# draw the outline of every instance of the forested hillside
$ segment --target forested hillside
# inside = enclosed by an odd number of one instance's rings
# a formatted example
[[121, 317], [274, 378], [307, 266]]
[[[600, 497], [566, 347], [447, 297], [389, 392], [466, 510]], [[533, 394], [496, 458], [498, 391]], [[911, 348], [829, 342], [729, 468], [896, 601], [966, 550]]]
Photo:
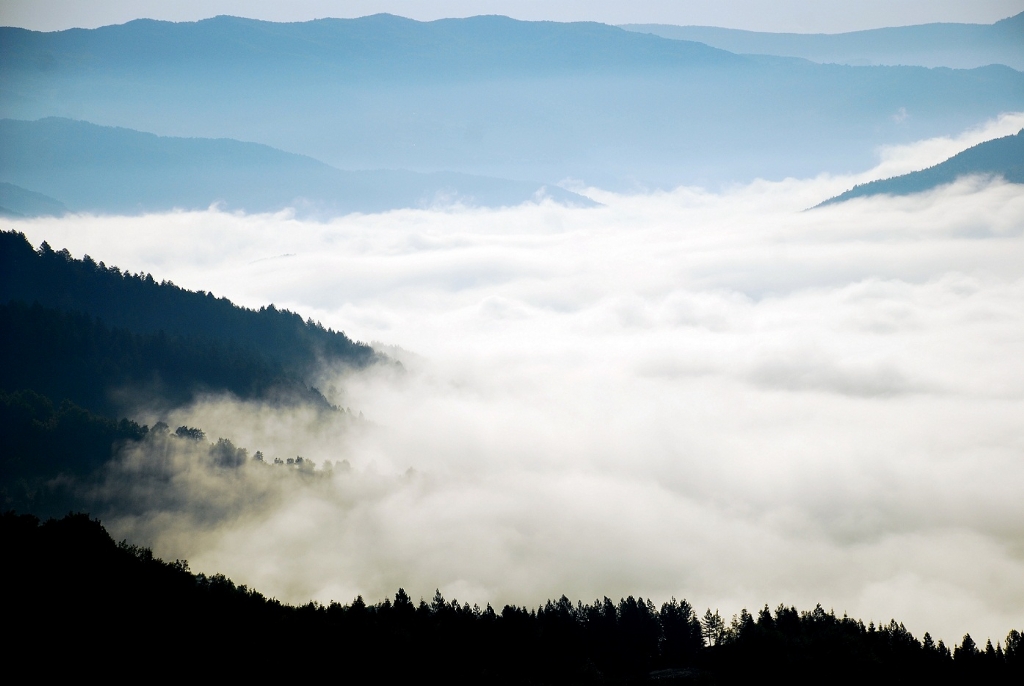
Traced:
[[0, 304], [15, 301], [84, 314], [101, 319], [106, 326], [128, 330], [137, 334], [156, 334], [161, 332], [170, 337], [198, 337], [248, 350], [263, 356], [290, 374], [305, 379], [322, 363], [338, 363], [360, 366], [372, 363], [377, 358], [371, 347], [354, 342], [343, 333], [325, 328], [310, 320], [304, 322], [299, 315], [270, 305], [257, 311], [239, 307], [223, 297], [217, 298], [212, 293], [188, 291], [167, 281], [157, 282], [150, 274], [132, 274], [96, 262], [89, 257], [74, 259], [67, 250], [55, 251], [46, 243], [35, 251], [22, 233], [0, 231]]
[[368, 347], [295, 314], [269, 306], [258, 311], [237, 307], [225, 298], [188, 291], [167, 282], [157, 283], [151, 275], [135, 275], [43, 246], [35, 251], [22, 234], [0, 231], [0, 507], [15, 506], [41, 512], [65, 511], [83, 502], [83, 495], [126, 443], [144, 439], [151, 429], [132, 420], [138, 410], [161, 413], [189, 404], [204, 394], [228, 394], [236, 398], [278, 404], [311, 406], [324, 413], [337, 411], [312, 384], [316, 373], [326, 365], [365, 366], [381, 359]]
[[0, 514], [0, 544], [7, 562], [2, 571], [5, 587], [19, 589], [5, 603], [5, 624], [13, 630], [7, 646], [21, 656], [44, 656], [57, 632], [86, 623], [71, 641], [62, 633], [60, 663], [81, 670], [109, 668], [111, 646], [116, 646], [118, 670], [167, 665], [168, 674], [230, 674], [234, 678], [341, 678], [347, 683], [408, 683], [412, 682], [521, 684], [750, 683], [772, 674], [794, 683], [820, 682], [860, 684], [874, 681], [899, 684], [1019, 683], [1024, 676], [1024, 643], [1015, 629], [997, 647], [988, 642], [983, 649], [968, 635], [953, 649], [925, 634], [920, 641], [896, 621], [877, 626], [824, 610], [821, 606], [802, 612], [784, 605], [751, 613], [744, 610], [727, 622], [717, 611], [697, 612], [688, 602], [671, 600], [658, 606], [643, 597], [573, 602], [564, 596], [535, 608], [506, 605], [500, 611], [445, 599], [438, 591], [430, 601], [413, 599], [401, 588], [392, 599], [368, 605], [360, 596], [348, 604], [288, 606], [219, 575], [193, 574], [186, 561], [162, 562], [147, 549], [113, 541], [99, 522], [80, 514], [40, 523], [35, 517]]
[[28, 389], [10, 393], [0, 390], [0, 438], [4, 447], [0, 451], [0, 509], [13, 508], [40, 514], [65, 512], [79, 508], [83, 503], [83, 492], [93, 485], [121, 447], [145, 438], [151, 429], [128, 419], [114, 420], [93, 413], [67, 400], [56, 405], [47, 397]]
[[884, 194], [903, 195], [927, 191], [942, 185], [951, 183], [964, 176], [977, 175], [1000, 177], [1011, 183], [1024, 184], [1024, 129], [1016, 134], [980, 143], [932, 167], [900, 176], [859, 185], [820, 204], [828, 205], [860, 197]]
[[182, 406], [204, 392], [227, 392], [243, 399], [288, 399], [328, 405], [321, 394], [285, 372], [280, 362], [259, 354], [258, 350], [215, 338], [187, 337], [163, 333], [137, 334], [129, 330], [108, 328], [103, 321], [82, 313], [60, 311], [15, 301], [0, 308], [0, 357], [5, 363], [0, 371], [0, 389], [31, 389], [51, 398], [71, 401], [91, 411], [113, 417], [132, 404], [145, 404], [154, 408]]

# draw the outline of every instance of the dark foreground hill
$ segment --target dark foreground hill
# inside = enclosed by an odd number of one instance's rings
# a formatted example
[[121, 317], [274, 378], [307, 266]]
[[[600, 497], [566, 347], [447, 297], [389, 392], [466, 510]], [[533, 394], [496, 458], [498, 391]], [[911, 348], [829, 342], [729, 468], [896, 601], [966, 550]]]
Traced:
[[625, 29], [678, 40], [695, 41], [736, 53], [797, 57], [821, 63], [835, 63], [853, 65], [909, 65], [929, 67], [971, 68], [994, 64], [1002, 64], [1024, 71], [1024, 12], [989, 25], [975, 24], [940, 23], [866, 30], [836, 34], [805, 34], [757, 32], [704, 26], [682, 26], [651, 24], [624, 25]]
[[163, 331], [142, 334], [121, 328], [110, 328], [100, 319], [76, 312], [69, 312], [13, 301], [0, 307], [0, 389], [30, 389], [58, 402], [66, 400], [103, 416], [117, 417], [139, 407], [155, 410], [184, 406], [204, 393], [218, 394], [227, 393], [244, 400], [276, 400], [311, 403], [329, 408], [323, 396], [280, 362], [250, 347], [212, 337], [169, 335]]
[[[313, 157], [339, 169], [406, 169], [421, 172], [441, 171], [555, 183], [570, 177], [613, 189], [723, 182], [847, 172], [870, 167], [877, 146], [952, 134], [1003, 112], [1024, 109], [1024, 74], [1000, 65], [970, 70], [824, 65], [793, 58], [741, 56], [693, 42], [672, 40], [595, 23], [524, 22], [495, 16], [422, 22], [385, 15], [279, 24], [224, 16], [187, 24], [141, 20], [122, 25], [47, 33], [0, 27], [0, 116], [28, 121], [56, 115], [169, 136], [246, 140]], [[72, 199], [12, 180], [15, 184], [73, 205]]]
[[36, 121], [0, 120], [0, 206], [23, 216], [62, 214], [66, 211], [117, 214], [134, 214], [182, 209], [205, 209], [215, 204], [228, 211], [269, 212], [292, 208], [303, 216], [328, 217], [354, 212], [372, 212], [458, 203], [473, 206], [511, 206], [542, 198], [579, 206], [594, 205], [589, 199], [554, 186], [447, 172], [427, 173], [393, 170], [342, 171], [305, 156], [283, 152], [267, 146], [227, 139], [161, 137], [128, 129], [98, 126], [85, 122], [52, 117]]
[[858, 185], [840, 195], [825, 201], [820, 206], [842, 202], [853, 198], [884, 194], [891, 195], [906, 195], [925, 191], [950, 183], [963, 176], [978, 175], [1000, 177], [1011, 183], [1024, 184], [1024, 129], [1017, 134], [983, 142], [964, 151], [933, 167], [899, 176]]
[[162, 562], [147, 549], [114, 541], [99, 523], [82, 514], [44, 522], [9, 512], [0, 516], [0, 545], [5, 561], [0, 580], [6, 590], [3, 603], [8, 652], [27, 664], [47, 665], [47, 673], [145, 674], [158, 665], [163, 676], [222, 675], [235, 679], [335, 679], [348, 683], [486, 683], [503, 684], [750, 683], [767, 675], [782, 675], [787, 683], [950, 683], [1018, 683], [1024, 674], [1024, 644], [1018, 631], [1010, 631], [1004, 645], [980, 647], [967, 635], [953, 651], [927, 634], [920, 641], [895, 621], [878, 627], [816, 608], [805, 613], [780, 605], [773, 613], [767, 606], [753, 615], [744, 610], [728, 626], [717, 613], [698, 614], [688, 602], [672, 600], [658, 607], [642, 598], [573, 603], [564, 596], [535, 608], [507, 605], [499, 611], [446, 600], [438, 591], [431, 601], [415, 601], [401, 588], [392, 599], [369, 605], [360, 597], [348, 604], [288, 606], [219, 575], [193, 574], [186, 561]]
[[133, 274], [95, 262], [90, 256], [75, 260], [66, 250], [55, 251], [44, 243], [39, 250], [34, 250], [22, 233], [0, 231], [0, 303], [19, 301], [26, 304], [38, 303], [44, 307], [84, 314], [101, 319], [105, 326], [128, 330], [136, 334], [164, 334], [169, 337], [204, 339], [256, 352], [299, 378], [306, 379], [324, 363], [360, 366], [372, 363], [377, 357], [370, 347], [353, 341], [343, 333], [330, 330], [287, 310], [280, 310], [271, 305], [257, 311], [236, 306], [228, 299], [205, 292], [188, 291], [168, 281], [158, 282], [150, 274]]
[[142, 440], [150, 430], [130, 419], [142, 411], [164, 413], [209, 394], [290, 406], [301, 404], [326, 412], [337, 412], [314, 386], [320, 372], [329, 367], [361, 368], [382, 360], [371, 348], [291, 312], [270, 306], [256, 311], [235, 306], [229, 300], [155, 281], [151, 275], [134, 275], [89, 259], [76, 260], [66, 251], [55, 252], [44, 243], [37, 252], [20, 233], [0, 232], [0, 505], [47, 512], [81, 502], [82, 489], [97, 478], [125, 442]]
[[38, 513], [76, 502], [75, 493], [115, 457], [122, 443], [144, 439], [150, 429], [128, 419], [140, 410], [162, 413], [188, 404], [203, 394], [228, 394], [240, 399], [287, 405], [307, 404], [329, 413], [333, 408], [311, 382], [323, 363], [361, 367], [377, 360], [371, 349], [286, 311], [268, 308], [259, 312], [238, 308], [229, 301], [155, 282], [150, 276], [133, 275], [47, 249], [34, 251], [21, 234], [0, 232], [0, 506], [32, 507]]

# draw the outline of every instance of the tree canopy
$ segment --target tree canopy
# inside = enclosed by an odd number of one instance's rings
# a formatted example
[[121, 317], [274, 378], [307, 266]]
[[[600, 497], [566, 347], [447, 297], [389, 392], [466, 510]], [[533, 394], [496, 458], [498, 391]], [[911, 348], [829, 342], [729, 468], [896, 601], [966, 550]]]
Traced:
[[241, 677], [337, 678], [354, 683], [423, 681], [514, 684], [746, 683], [769, 674], [797, 683], [822, 680], [853, 684], [877, 679], [890, 683], [1019, 683], [1024, 673], [1024, 645], [1016, 629], [994, 647], [990, 640], [982, 650], [968, 634], [953, 650], [927, 635], [920, 641], [896, 621], [876, 626], [816, 607], [808, 612], [780, 604], [773, 612], [766, 606], [754, 615], [744, 610], [727, 624], [709, 609], [701, 622], [689, 602], [672, 599], [657, 606], [649, 599], [628, 597], [615, 602], [608, 597], [585, 603], [562, 597], [534, 608], [506, 605], [500, 611], [447, 599], [438, 590], [430, 600], [414, 601], [405, 590], [372, 605], [359, 596], [349, 603], [286, 605], [219, 575], [193, 574], [186, 561], [162, 562], [147, 548], [113, 540], [99, 522], [81, 513], [41, 523], [36, 517], [9, 512], [0, 516], [0, 542], [5, 556], [4, 583], [19, 590], [5, 601], [5, 618], [19, 655], [58, 653], [78, 669], [108, 668], [114, 649], [120, 668], [164, 665], [183, 674], [195, 669]]

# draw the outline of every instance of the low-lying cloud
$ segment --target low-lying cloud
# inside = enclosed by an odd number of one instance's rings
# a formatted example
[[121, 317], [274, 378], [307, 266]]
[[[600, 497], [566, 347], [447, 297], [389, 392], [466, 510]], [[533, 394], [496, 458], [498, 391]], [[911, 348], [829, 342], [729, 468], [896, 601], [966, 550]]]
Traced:
[[316, 463], [313, 471], [248, 462], [238, 468], [211, 461], [207, 447], [173, 451], [169, 476], [141, 478], [152, 447], [139, 446], [110, 476], [110, 489], [166, 489], [107, 519], [116, 535], [139, 536], [165, 558], [187, 557], [198, 571], [219, 571], [288, 601], [381, 598], [403, 585], [415, 597], [441, 591], [461, 601], [532, 604], [550, 597], [680, 596], [727, 613], [781, 602], [824, 606], [876, 621], [897, 617], [916, 633], [956, 640], [966, 632], [995, 640], [1024, 624], [1024, 308], [1024, 191], [999, 181], [972, 179], [913, 197], [873, 197], [804, 212], [859, 178], [754, 183], [719, 195], [692, 189], [636, 197], [590, 190], [603, 207], [576, 210], [546, 203], [499, 210], [400, 211], [313, 223], [279, 215], [242, 216], [213, 211], [127, 218], [68, 217], [15, 223], [37, 244], [41, 241], [254, 306], [275, 302], [360, 339], [393, 345], [404, 366], [356, 373], [325, 370], [321, 390], [353, 415], [271, 407], [212, 397], [158, 420], [201, 428], [271, 460], [303, 457]]

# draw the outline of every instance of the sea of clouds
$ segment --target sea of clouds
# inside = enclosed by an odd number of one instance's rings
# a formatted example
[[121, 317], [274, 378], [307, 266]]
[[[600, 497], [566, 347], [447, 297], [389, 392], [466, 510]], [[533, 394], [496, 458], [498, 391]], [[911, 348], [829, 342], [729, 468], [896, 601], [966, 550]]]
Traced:
[[165, 453], [153, 479], [152, 446], [128, 452], [106, 485], [135, 504], [105, 519], [114, 534], [152, 545], [163, 558], [188, 557], [194, 569], [225, 574], [286, 601], [381, 599], [403, 585], [414, 598], [440, 591], [463, 602], [536, 604], [550, 597], [680, 597], [727, 614], [779, 603], [827, 607], [875, 622], [897, 617], [912, 631], [955, 642], [967, 631], [982, 641], [1024, 626], [1024, 231], [1022, 187], [978, 178], [912, 197], [876, 197], [805, 211], [853, 184], [926, 166], [982, 140], [1019, 131], [1024, 115], [1010, 115], [956, 138], [882, 151], [878, 168], [854, 177], [758, 182], [716, 194], [690, 188], [648, 195], [618, 195], [587, 188], [601, 208], [568, 208], [545, 202], [498, 210], [447, 207], [305, 222], [287, 213], [249, 216], [212, 210], [137, 217], [72, 217], [13, 222], [36, 245], [42, 242], [255, 307], [272, 302], [375, 345], [403, 363], [359, 372], [325, 369], [320, 385], [331, 401], [352, 411], [335, 415], [211, 397], [166, 416], [140, 414], [140, 419], [195, 426], [272, 459], [302, 456], [316, 468], [222, 467], [202, 449]]

